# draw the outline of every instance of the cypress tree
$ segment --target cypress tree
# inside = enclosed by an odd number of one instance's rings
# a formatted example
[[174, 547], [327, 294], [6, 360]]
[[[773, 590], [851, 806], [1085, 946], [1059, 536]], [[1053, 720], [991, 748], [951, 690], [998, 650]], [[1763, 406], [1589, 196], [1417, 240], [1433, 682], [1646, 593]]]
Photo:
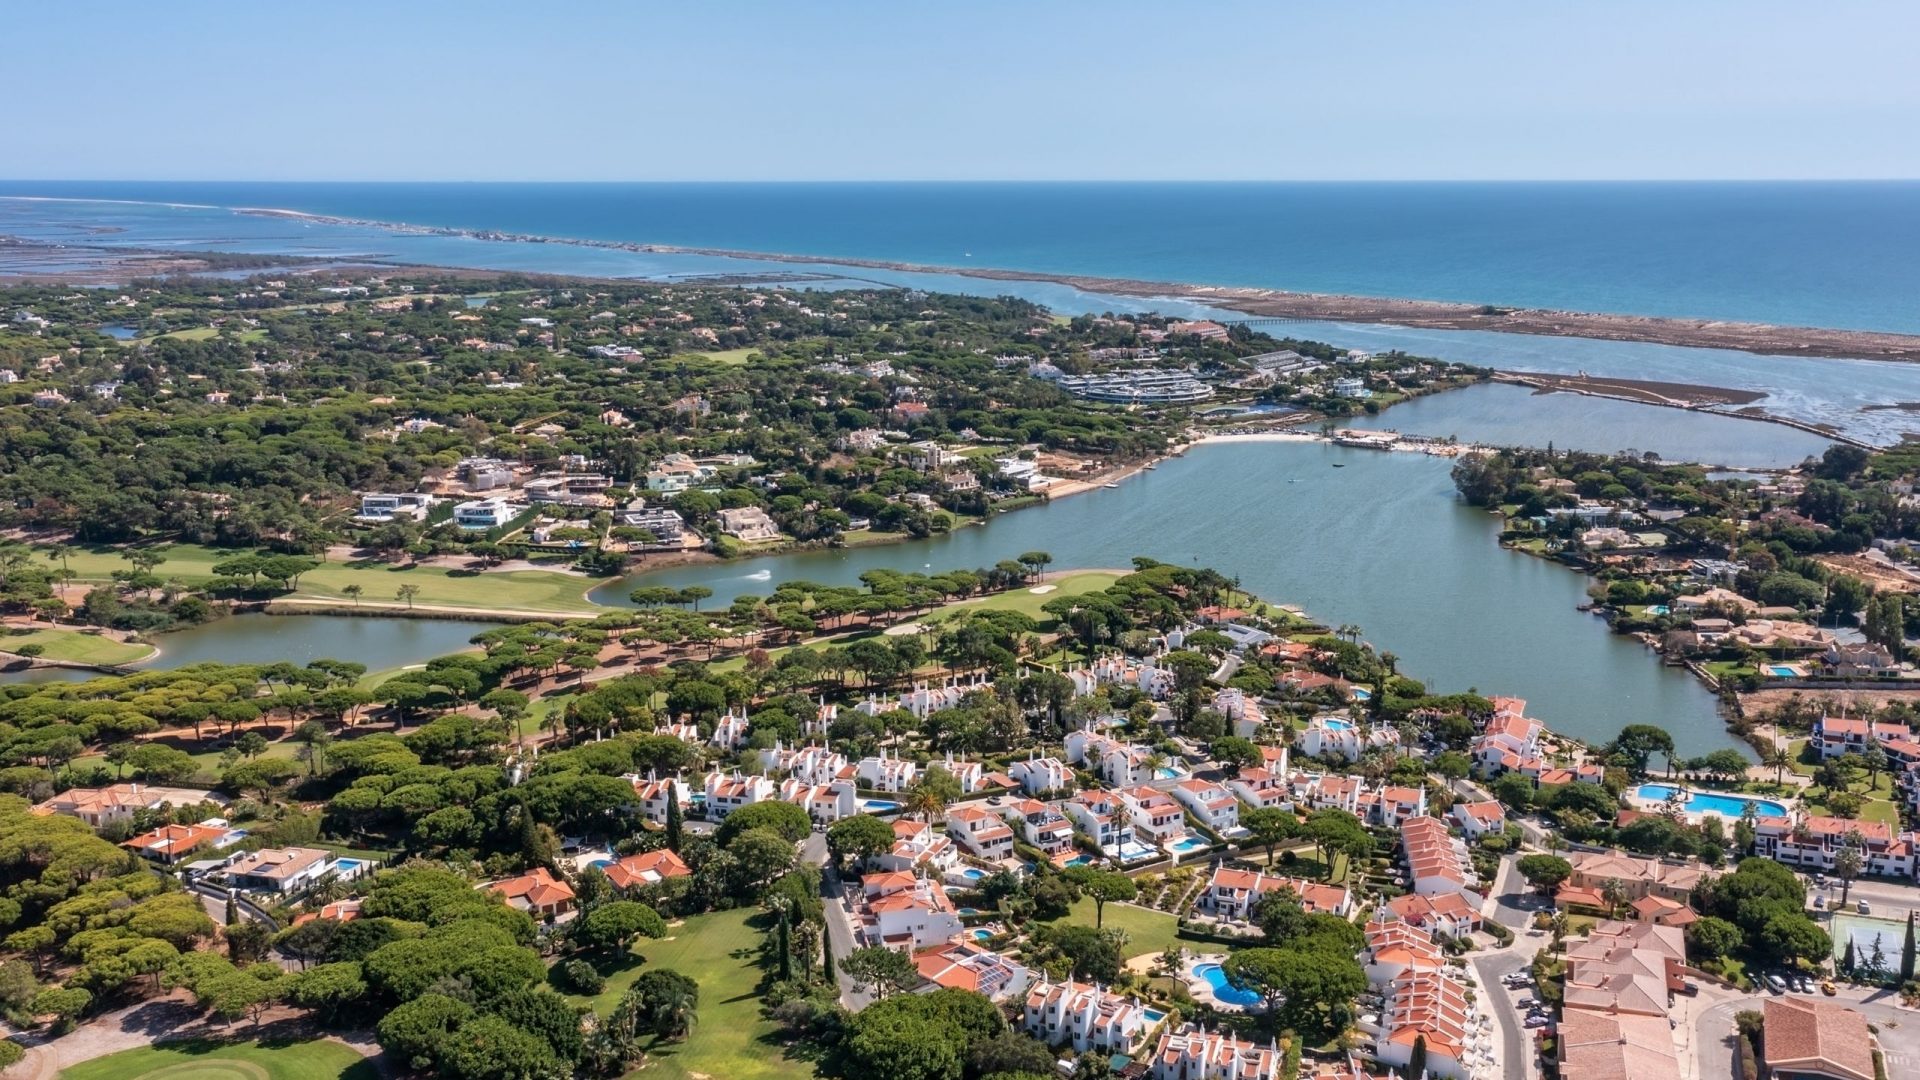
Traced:
[[1849, 934], [1841, 963], [1841, 970], [1846, 973], [1851, 974], [1855, 966], [1855, 946], [1854, 939]]
[[1913, 981], [1916, 964], [1916, 941], [1915, 912], [1910, 911], [1907, 922], [1900, 960], [1900, 975], [1903, 983]]
[[787, 906], [783, 905], [780, 910], [777, 940], [779, 971], [779, 977], [782, 982], [789, 981], [792, 976], [791, 964], [792, 958], [790, 935], [790, 916]]
[[669, 782], [665, 829], [665, 842], [668, 849], [678, 853], [681, 844], [683, 818], [677, 793], [677, 784]]
[[1407, 1076], [1413, 1080], [1420, 1080], [1426, 1070], [1427, 1046], [1424, 1034], [1417, 1034], [1411, 1049], [1407, 1070]]

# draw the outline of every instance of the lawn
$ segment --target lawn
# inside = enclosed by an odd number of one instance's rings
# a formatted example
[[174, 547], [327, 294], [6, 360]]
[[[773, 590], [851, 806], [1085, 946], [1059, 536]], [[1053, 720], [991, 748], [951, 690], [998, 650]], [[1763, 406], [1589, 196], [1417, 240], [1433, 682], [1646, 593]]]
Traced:
[[41, 649], [39, 655], [46, 659], [76, 663], [109, 665], [133, 663], [151, 656], [155, 650], [151, 645], [125, 643], [106, 636], [70, 630], [41, 629], [27, 632], [10, 632], [0, 637], [0, 651], [18, 653], [23, 647], [38, 645]]
[[[1174, 915], [1122, 903], [1110, 902], [1105, 905], [1103, 928], [1117, 928], [1126, 932], [1127, 941], [1122, 951], [1123, 960], [1143, 955], [1161, 953], [1177, 943], [1178, 920]], [[1090, 926], [1095, 924], [1095, 903], [1090, 897], [1083, 897], [1072, 906], [1065, 922]]]
[[669, 937], [659, 940], [642, 939], [634, 946], [630, 964], [603, 969], [608, 976], [607, 988], [595, 998], [571, 997], [578, 1003], [591, 1003], [596, 1012], [605, 1016], [640, 973], [649, 968], [668, 967], [695, 978], [701, 989], [695, 1029], [686, 1041], [650, 1047], [640, 1075], [678, 1080], [800, 1080], [816, 1074], [811, 1062], [787, 1059], [772, 1024], [762, 1017], [758, 988], [763, 972], [758, 962], [762, 931], [751, 922], [762, 915], [752, 908], [695, 916], [669, 928]]
[[1109, 571], [1089, 571], [1070, 574], [1063, 578], [1045, 583], [1053, 587], [1047, 592], [1037, 593], [1031, 588], [1018, 588], [978, 599], [964, 600], [938, 609], [918, 621], [939, 621], [969, 610], [1013, 610], [1042, 621], [1052, 618], [1042, 610], [1046, 603], [1060, 597], [1077, 595], [1104, 590], [1118, 580], [1123, 574]]
[[[591, 616], [605, 610], [587, 602], [583, 594], [596, 583], [580, 576], [541, 570], [490, 571], [479, 573], [432, 565], [409, 567], [369, 561], [346, 563], [325, 562], [300, 578], [299, 585], [288, 598], [354, 602], [342, 589], [355, 583], [362, 588], [361, 607], [405, 607], [395, 594], [402, 584], [419, 586], [416, 605], [536, 611]], [[195, 585], [224, 580], [213, 573], [214, 564], [248, 552], [182, 544], [169, 547], [155, 573], [162, 578], [176, 577]], [[131, 569], [117, 548], [101, 547], [76, 550], [65, 560], [80, 581], [108, 580], [114, 572]]]
[[345, 1045], [325, 1040], [223, 1043], [204, 1040], [191, 1040], [124, 1051], [69, 1067], [60, 1073], [61, 1080], [376, 1080], [380, 1075], [373, 1064]]
[[746, 364], [751, 357], [761, 355], [760, 349], [752, 348], [732, 349], [680, 354], [673, 356], [671, 360], [685, 362], [698, 362], [705, 361], [727, 366], [741, 366]]

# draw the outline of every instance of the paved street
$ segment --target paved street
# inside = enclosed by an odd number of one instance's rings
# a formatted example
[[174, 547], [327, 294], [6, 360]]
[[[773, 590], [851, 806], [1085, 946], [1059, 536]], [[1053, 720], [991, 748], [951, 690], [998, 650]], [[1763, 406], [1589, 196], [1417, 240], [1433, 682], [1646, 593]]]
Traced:
[[846, 903], [843, 885], [837, 873], [828, 863], [828, 852], [824, 834], [815, 832], [802, 843], [802, 857], [807, 861], [825, 867], [822, 887], [827, 935], [835, 965], [835, 978], [839, 987], [841, 1004], [852, 1010], [859, 1010], [871, 1002], [871, 995], [855, 990], [853, 983], [838, 966], [857, 946], [854, 930]]
[[[1909, 911], [1920, 910], [1920, 889], [1913, 885], [1871, 880], [1856, 880], [1847, 891], [1846, 912], [1853, 912], [1858, 901], [1867, 900], [1873, 916], [1904, 921]], [[1826, 887], [1809, 886], [1809, 897], [1818, 896], [1831, 903], [1838, 903], [1842, 895], [1840, 883], [1830, 878]]]
[[1523, 1025], [1523, 1016], [1515, 1002], [1532, 991], [1513, 992], [1500, 981], [1509, 974], [1528, 969], [1535, 955], [1548, 943], [1549, 935], [1528, 929], [1534, 913], [1547, 905], [1546, 899], [1531, 893], [1517, 870], [1517, 856], [1510, 855], [1501, 860], [1500, 871], [1489, 893], [1489, 904], [1483, 915], [1515, 932], [1515, 940], [1510, 946], [1476, 953], [1469, 960], [1481, 988], [1481, 995], [1500, 1032], [1500, 1076], [1515, 1078], [1531, 1078], [1539, 1075], [1532, 1034]]

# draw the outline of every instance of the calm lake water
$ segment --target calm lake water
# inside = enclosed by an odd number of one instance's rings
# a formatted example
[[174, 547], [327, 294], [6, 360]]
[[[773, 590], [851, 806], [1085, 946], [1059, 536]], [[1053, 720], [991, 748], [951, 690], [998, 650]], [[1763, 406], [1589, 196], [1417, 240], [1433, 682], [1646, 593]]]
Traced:
[[1791, 466], [1821, 454], [1831, 443], [1827, 439], [1787, 426], [1701, 412], [1689, 412], [1567, 393], [1539, 394], [1528, 388], [1502, 383], [1487, 383], [1403, 402], [1374, 416], [1353, 418], [1345, 426], [1441, 437], [1501, 446], [1548, 446], [1605, 453], [1656, 452], [1663, 460], [1755, 468]]
[[1059, 568], [1127, 567], [1132, 556], [1220, 569], [1271, 602], [1298, 604], [1326, 623], [1358, 623], [1370, 642], [1401, 657], [1401, 669], [1440, 691], [1477, 690], [1526, 697], [1532, 714], [1559, 731], [1594, 741], [1609, 738], [1628, 722], [1652, 722], [1672, 732], [1683, 754], [1731, 745], [1710, 693], [1686, 673], [1662, 666], [1643, 646], [1610, 633], [1602, 620], [1574, 609], [1584, 598], [1585, 577], [1557, 565], [1500, 549], [1497, 520], [1457, 501], [1445, 458], [1347, 449], [1316, 443], [1251, 442], [1207, 445], [1120, 484], [992, 519], [988, 524], [925, 541], [683, 567], [633, 576], [595, 591], [595, 601], [620, 605], [635, 585], [708, 586], [720, 605], [739, 595], [767, 595], [777, 580], [856, 585], [860, 574], [877, 566], [912, 572], [986, 566], [1034, 548], [1051, 552]]
[[[1587, 579], [1562, 567], [1498, 548], [1496, 518], [1462, 505], [1455, 496], [1446, 459], [1340, 448], [1320, 443], [1250, 442], [1206, 445], [1119, 485], [994, 518], [985, 525], [923, 541], [683, 567], [631, 576], [596, 590], [593, 600], [619, 606], [637, 583], [710, 586], [719, 605], [743, 594], [766, 595], [779, 580], [850, 584], [876, 566], [912, 572], [987, 566], [1034, 548], [1050, 551], [1058, 568], [1127, 567], [1133, 555], [1222, 570], [1270, 601], [1300, 605], [1324, 622], [1359, 624], [1374, 645], [1399, 655], [1402, 670], [1439, 691], [1475, 690], [1527, 697], [1532, 715], [1573, 736], [1602, 741], [1630, 722], [1652, 722], [1672, 732], [1683, 754], [1734, 745], [1717, 716], [1715, 698], [1687, 674], [1661, 665], [1643, 646], [1611, 634], [1600, 619], [1577, 611]], [[462, 649], [486, 623], [370, 618], [243, 615], [162, 637], [158, 667], [173, 667], [201, 660], [306, 662], [321, 656], [356, 661], [377, 669], [412, 664]]]

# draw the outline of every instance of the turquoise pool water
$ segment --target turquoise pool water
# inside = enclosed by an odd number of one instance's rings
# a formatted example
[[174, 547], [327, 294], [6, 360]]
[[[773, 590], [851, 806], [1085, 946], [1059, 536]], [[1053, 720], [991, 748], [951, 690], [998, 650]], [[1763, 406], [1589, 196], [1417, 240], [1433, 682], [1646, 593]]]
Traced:
[[1167, 780], [1179, 778], [1185, 774], [1178, 768], [1171, 766], [1161, 766], [1156, 768], [1154, 774], [1157, 779]]
[[883, 813], [899, 810], [902, 804], [893, 801], [874, 799], [861, 800], [860, 807], [865, 813]]
[[1258, 1004], [1262, 998], [1256, 993], [1235, 987], [1228, 981], [1220, 965], [1216, 963], [1200, 964], [1194, 968], [1194, 974], [1204, 980], [1212, 989], [1216, 1001], [1223, 1003], [1244, 1006]]
[[1352, 722], [1345, 719], [1330, 717], [1326, 717], [1322, 722], [1324, 727], [1333, 730], [1347, 730], [1352, 728]]
[[1077, 866], [1090, 864], [1092, 861], [1092, 857], [1083, 853], [1076, 856], [1064, 864], [1066, 866]]
[[1367, 701], [1371, 699], [1371, 691], [1360, 687], [1352, 687], [1351, 692], [1352, 698], [1357, 701]]
[[960, 876], [971, 881], [978, 881], [983, 879], [988, 876], [986, 872], [976, 867], [969, 866], [963, 869]]
[[366, 864], [364, 860], [349, 858], [338, 858], [335, 864], [337, 873], [343, 875], [350, 876], [360, 871]]
[[1768, 673], [1776, 677], [1787, 678], [1797, 677], [1799, 673], [1796, 669], [1790, 666], [1782, 665], [1769, 665], [1767, 668]]
[[1670, 615], [1670, 608], [1668, 605], [1660, 604], [1658, 605], [1650, 605], [1645, 609], [1649, 614], [1659, 616]]
[[1196, 837], [1188, 836], [1168, 846], [1168, 850], [1181, 855], [1195, 850], [1201, 850], [1211, 847], [1206, 840]]
[[993, 932], [985, 929], [976, 929], [971, 932], [971, 937], [979, 942], [985, 942], [991, 940], [994, 936]]
[[[1755, 811], [1762, 816], [1785, 817], [1789, 814], [1784, 805], [1776, 801], [1752, 797], [1693, 791], [1679, 788], [1684, 797], [1683, 808], [1689, 813], [1716, 813], [1728, 818], [1739, 818], [1749, 803], [1755, 804]], [[1675, 789], [1672, 785], [1656, 784], [1644, 784], [1636, 791], [1640, 798], [1663, 803]]]
[[1156, 1024], [1165, 1019], [1168, 1014], [1162, 1011], [1151, 1009], [1145, 1009], [1142, 1013], [1149, 1024]]

